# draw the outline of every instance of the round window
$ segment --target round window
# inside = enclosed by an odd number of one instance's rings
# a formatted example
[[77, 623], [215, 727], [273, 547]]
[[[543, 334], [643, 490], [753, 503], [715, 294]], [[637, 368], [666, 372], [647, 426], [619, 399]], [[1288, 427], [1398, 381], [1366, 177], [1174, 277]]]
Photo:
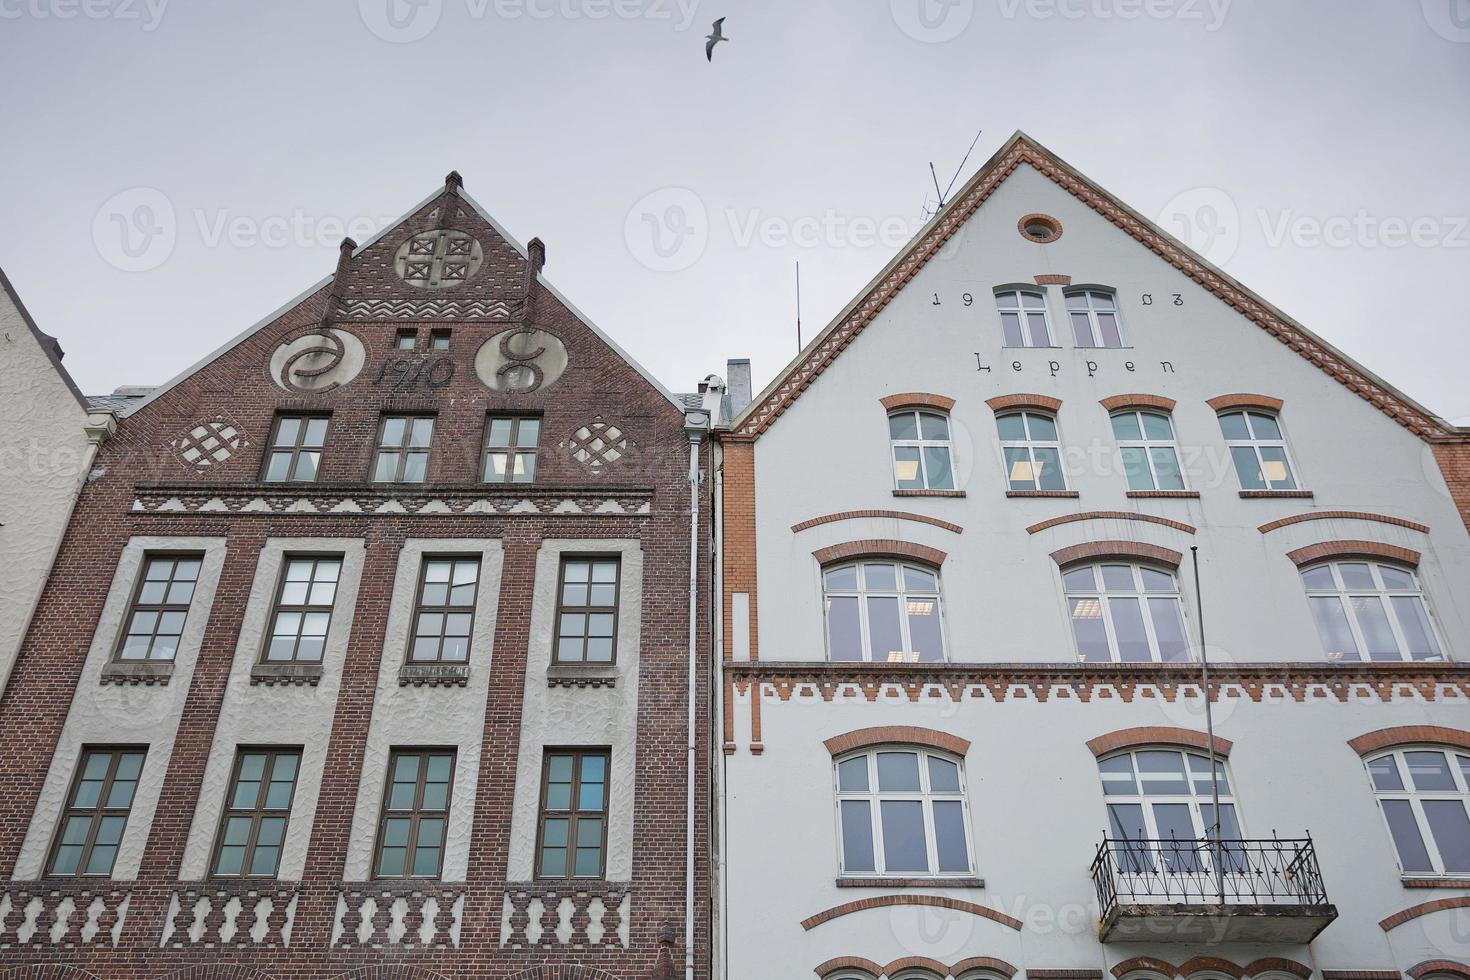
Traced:
[[1062, 233], [1062, 228], [1058, 220], [1048, 215], [1038, 213], [1024, 216], [1018, 223], [1018, 228], [1021, 234], [1030, 241], [1041, 243], [1048, 243], [1060, 237]]

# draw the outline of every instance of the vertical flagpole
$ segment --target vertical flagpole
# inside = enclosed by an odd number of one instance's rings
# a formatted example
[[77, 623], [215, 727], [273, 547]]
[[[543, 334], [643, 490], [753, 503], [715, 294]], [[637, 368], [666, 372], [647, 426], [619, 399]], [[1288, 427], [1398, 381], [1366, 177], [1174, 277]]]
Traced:
[[1212, 852], [1212, 859], [1215, 866], [1216, 880], [1220, 905], [1225, 905], [1224, 869], [1222, 852], [1219, 789], [1208, 664], [1197, 546], [1191, 546], [1191, 550], [1200, 646], [1200, 665], [1201, 683], [1204, 700], [1208, 747], [1207, 747], [1211, 786], [1213, 824], [1210, 835], [1216, 846]]
[[801, 318], [800, 267], [799, 259], [796, 263], [796, 327], [799, 353], [803, 347], [802, 339]]

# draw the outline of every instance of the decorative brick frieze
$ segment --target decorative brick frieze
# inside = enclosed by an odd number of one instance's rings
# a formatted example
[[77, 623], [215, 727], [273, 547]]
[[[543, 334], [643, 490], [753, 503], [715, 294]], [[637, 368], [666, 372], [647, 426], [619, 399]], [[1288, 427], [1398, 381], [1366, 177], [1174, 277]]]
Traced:
[[957, 533], [962, 533], [963, 526], [929, 516], [910, 512], [889, 510], [855, 510], [836, 513], [810, 519], [791, 526], [792, 532], [798, 532], [825, 524], [847, 520], [866, 519], [887, 519], [908, 521], [927, 524]]
[[[1088, 740], [1086, 744], [1095, 756], [1100, 757], [1120, 749], [1161, 744], [1208, 750], [1211, 743], [1206, 733], [1176, 727], [1156, 726], [1143, 726], [1114, 731]], [[1213, 740], [1214, 753], [1222, 757], [1228, 757], [1233, 746], [1230, 740], [1217, 736]]]
[[81, 880], [70, 881], [6, 882], [0, 889], [0, 903], [6, 911], [0, 918], [0, 950], [20, 948], [27, 949], [93, 947], [116, 947], [127, 922], [132, 890], [125, 883]]
[[1349, 742], [1350, 747], [1361, 756], [1366, 756], [1382, 749], [1416, 743], [1445, 745], [1470, 750], [1470, 731], [1438, 726], [1415, 725], [1384, 728], [1352, 738]]
[[1324, 560], [1346, 558], [1381, 558], [1417, 568], [1421, 558], [1421, 553], [1407, 548], [1366, 540], [1335, 540], [1322, 542], [1296, 549], [1287, 553], [1287, 557], [1296, 565], [1301, 566]]
[[917, 392], [905, 392], [882, 397], [880, 402], [886, 411], [892, 412], [904, 409], [922, 410], [927, 409], [949, 412], [955, 404], [955, 399], [937, 394]]
[[878, 558], [882, 557], [898, 559], [908, 558], [937, 567], [942, 565], [947, 555], [944, 551], [910, 542], [885, 539], [856, 540], [818, 549], [812, 555], [822, 567], [835, 562], [858, 558]]
[[1160, 563], [1175, 568], [1179, 566], [1183, 556], [1181, 552], [1147, 543], [1114, 540], [1082, 543], [1053, 551], [1050, 556], [1057, 565], [1065, 566], [1090, 559], [1126, 559], [1130, 558]]
[[161, 515], [252, 516], [295, 517], [300, 515], [342, 517], [384, 516], [445, 517], [451, 516], [564, 517], [608, 517], [649, 516], [653, 512], [651, 491], [514, 491], [507, 493], [484, 487], [385, 490], [359, 488], [334, 492], [328, 489], [233, 488], [226, 494], [215, 488], [143, 487], [139, 487], [131, 509], [136, 512]]
[[465, 893], [465, 886], [434, 882], [410, 882], [401, 884], [387, 881], [377, 881], [358, 884], [344, 884], [340, 892], [331, 940], [333, 947], [424, 949], [446, 949], [460, 946]]
[[[514, 948], [541, 948], [561, 946], [603, 948], [625, 948], [631, 923], [632, 907], [631, 886], [627, 883], [592, 881], [510, 883], [505, 893], [501, 945]], [[570, 933], [563, 933], [563, 922], [571, 922]]]
[[167, 917], [159, 941], [160, 946], [174, 949], [201, 948], [226, 948], [289, 947], [296, 907], [298, 884], [289, 882], [247, 880], [237, 881], [220, 880], [181, 887], [170, 895]]
[[1285, 527], [1304, 522], [1341, 519], [1374, 522], [1397, 526], [1427, 534], [1430, 529], [1427, 525], [1401, 518], [1367, 512], [1335, 510], [1324, 510], [1307, 512], [1286, 517], [1260, 525], [1258, 530], [1263, 534]]

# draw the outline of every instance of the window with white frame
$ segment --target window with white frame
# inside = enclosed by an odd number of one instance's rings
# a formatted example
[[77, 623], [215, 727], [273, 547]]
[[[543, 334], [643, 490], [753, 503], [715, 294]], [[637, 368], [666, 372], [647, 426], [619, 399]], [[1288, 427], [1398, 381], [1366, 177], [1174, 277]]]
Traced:
[[1185, 490], [1185, 483], [1171, 418], [1168, 414], [1152, 411], [1128, 410], [1115, 413], [1111, 416], [1112, 429], [1118, 442], [1129, 491], [1158, 491]]
[[1043, 348], [1053, 346], [1051, 337], [1045, 296], [1042, 292], [1025, 290], [1007, 290], [996, 293], [997, 309], [1002, 322], [1004, 347], [1022, 347]]
[[1242, 490], [1296, 490], [1298, 486], [1278, 417], [1268, 412], [1251, 410], [1226, 412], [1219, 415], [1219, 420]]
[[1063, 574], [1066, 598], [1080, 662], [1126, 662], [1181, 661], [1189, 659], [1181, 596], [1175, 575], [1166, 569], [1131, 563], [1101, 563], [1069, 567]]
[[895, 875], [969, 875], [972, 871], [962, 766], [958, 760], [933, 750], [899, 746], [868, 750], [842, 758], [835, 763], [842, 874], [852, 876]]
[[864, 561], [829, 567], [822, 571], [829, 657], [833, 661], [938, 662], [945, 660], [938, 574], [932, 569], [914, 564], [891, 561]]
[[1115, 295], [1111, 291], [1100, 289], [1086, 289], [1066, 292], [1065, 300], [1074, 335], [1076, 346], [1080, 348], [1121, 348], [1125, 346]]
[[955, 489], [948, 415], [931, 411], [905, 410], [889, 414], [889, 426], [896, 488], [900, 490]]
[[1018, 411], [998, 415], [996, 420], [1001, 442], [1009, 491], [1065, 491], [1066, 484], [1061, 465], [1061, 454], [1057, 422], [1053, 416], [1034, 411]]
[[1386, 563], [1362, 561], [1335, 561], [1307, 567], [1300, 573], [1327, 659], [1389, 661], [1444, 659], [1437, 633], [1415, 573], [1411, 569]]
[[[1193, 872], [1202, 870], [1208, 859], [1208, 850], [1197, 847], [1199, 842], [1215, 838], [1215, 818], [1209, 759], [1206, 754], [1170, 749], [1141, 749], [1111, 756], [1098, 763], [1108, 814], [1108, 837], [1116, 840], [1159, 841], [1155, 847], [1113, 848], [1123, 872]], [[1215, 759], [1215, 776], [1220, 804], [1219, 840], [1241, 840], [1240, 824], [1223, 761]], [[1235, 864], [1241, 859], [1231, 856], [1232, 870], [1244, 870]], [[1155, 861], [1162, 861], [1163, 868], [1155, 868]], [[1184, 846], [1169, 846], [1174, 841]]]
[[1419, 875], [1470, 874], [1470, 752], [1425, 746], [1396, 749], [1368, 760], [1367, 767], [1404, 874]]

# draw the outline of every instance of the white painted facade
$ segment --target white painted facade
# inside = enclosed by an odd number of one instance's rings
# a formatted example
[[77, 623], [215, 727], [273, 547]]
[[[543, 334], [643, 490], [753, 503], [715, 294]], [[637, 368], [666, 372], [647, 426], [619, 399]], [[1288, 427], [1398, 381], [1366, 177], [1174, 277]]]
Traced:
[[[1179, 965], [1197, 956], [1219, 956], [1243, 967], [1264, 957], [1286, 957], [1313, 970], [1405, 970], [1428, 960], [1470, 961], [1470, 908], [1437, 911], [1385, 930], [1379, 920], [1421, 902], [1470, 894], [1470, 874], [1429, 890], [1406, 887], [1367, 772], [1348, 740], [1381, 729], [1425, 724], [1469, 731], [1470, 539], [1427, 443], [1240, 314], [1036, 168], [1023, 163], [754, 442], [756, 594], [727, 585], [724, 700], [729, 720], [719, 781], [717, 972], [725, 978], [811, 977], [819, 965], [850, 956], [881, 966], [923, 956], [949, 967], [973, 957], [998, 957], [1020, 970], [1102, 970], [1142, 955]], [[1036, 675], [1079, 671], [1057, 550], [1102, 541], [1139, 542], [1184, 554], [1178, 577], [1192, 655], [1198, 653], [1198, 602], [1188, 556], [1197, 545], [1210, 662], [1229, 674], [1231, 665], [1306, 664], [1275, 673], [1259, 701], [1241, 683], [1228, 686], [1213, 708], [1216, 734], [1234, 743], [1226, 766], [1245, 838], [1312, 836], [1336, 919], [1311, 944], [1101, 943], [1090, 865], [1108, 824], [1097, 762], [1087, 740], [1142, 725], [1205, 731], [1199, 690], [1168, 696], [1143, 668], [1126, 688], [1122, 677], [1038, 697]], [[842, 887], [833, 757], [824, 740], [874, 726], [918, 726], [969, 740], [963, 757], [972, 873], [984, 886]], [[1337, 697], [1318, 675], [1353, 665], [1327, 662], [1291, 551], [1335, 540], [1369, 541], [1421, 553], [1418, 574], [1450, 665], [1425, 687], [1390, 685], [1391, 697], [1362, 684]], [[872, 539], [903, 541], [944, 552], [940, 570], [946, 664], [895, 670], [870, 697], [861, 688], [880, 672], [870, 665], [828, 666], [820, 549]], [[1130, 498], [1104, 399], [1129, 392], [1174, 398], [1173, 425], [1193, 498]], [[1283, 399], [1280, 417], [1299, 484], [1313, 497], [1243, 498], [1210, 398], [1248, 392]], [[992, 397], [1024, 393], [1054, 397], [1072, 498], [1009, 497]], [[957, 496], [896, 495], [884, 396], [912, 392], [948, 397]], [[1060, 285], [1036, 286], [1035, 276], [1062, 276], [1115, 290], [1127, 347], [1077, 349]], [[1005, 348], [994, 293], [1012, 283], [1046, 294], [1053, 349]], [[854, 911], [804, 929], [807, 918], [860, 899], [917, 895], [974, 903], [1022, 920], [1019, 931], [983, 915], [905, 904]], [[1311, 520], [1262, 533], [1261, 524], [1312, 511], [1371, 512], [1428, 526], [1428, 532], [1362, 518]], [[1029, 525], [1078, 512], [1142, 512], [1198, 529], [1113, 518], [1080, 520], [1030, 532]], [[1059, 220], [1063, 234], [1044, 245], [1023, 238], [1017, 221], [1038, 212]], [[812, 518], [871, 510], [907, 512], [958, 525], [962, 531], [894, 517], [849, 517], [794, 530]], [[822, 973], [823, 980], [878, 977], [856, 966]], [[888, 980], [947, 975], [911, 965]]]

